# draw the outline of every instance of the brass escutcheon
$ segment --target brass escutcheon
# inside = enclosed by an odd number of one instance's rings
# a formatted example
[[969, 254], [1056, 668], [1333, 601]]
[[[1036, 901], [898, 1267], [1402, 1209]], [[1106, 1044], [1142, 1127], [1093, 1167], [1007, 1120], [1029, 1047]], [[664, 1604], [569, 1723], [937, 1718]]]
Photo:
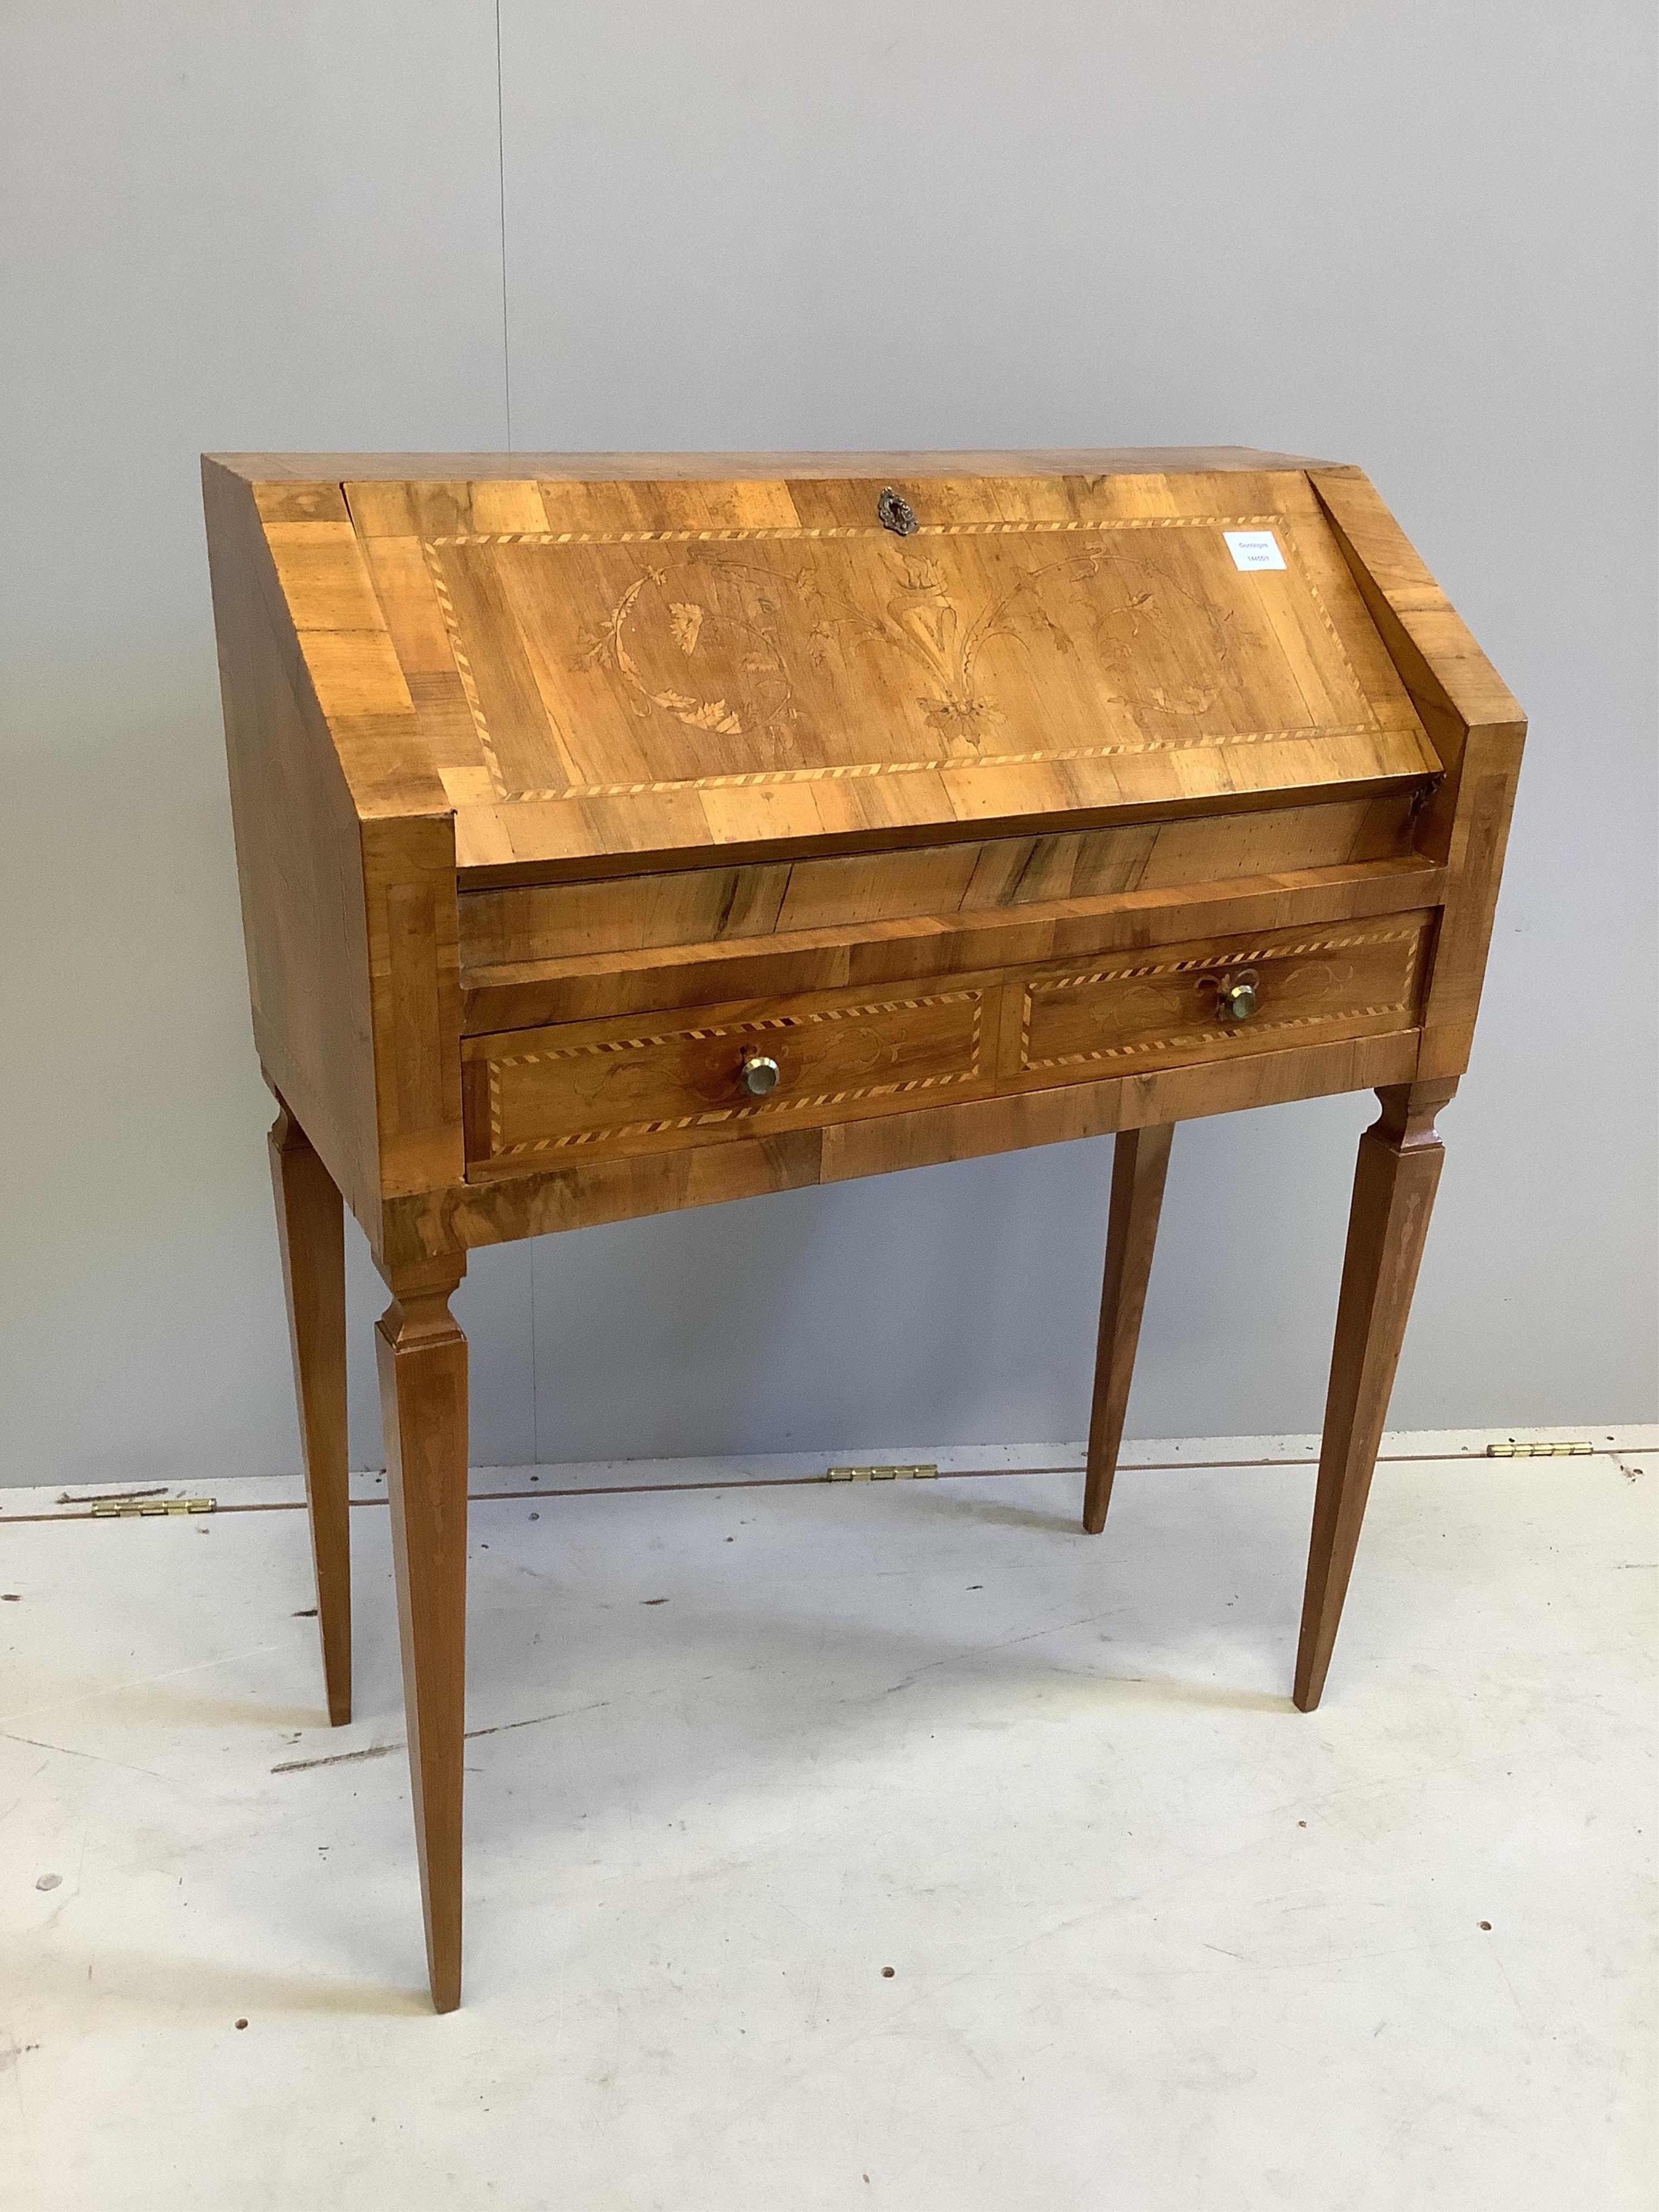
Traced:
[[913, 535], [919, 526], [915, 513], [908, 501], [890, 485], [880, 493], [877, 504], [877, 518], [883, 526], [901, 536]]
[[1250, 1018], [1257, 1011], [1259, 976], [1255, 969], [1245, 969], [1235, 975], [1200, 978], [1201, 987], [1212, 988], [1216, 995], [1216, 1012], [1218, 1018], [1225, 1023], [1240, 1024]]

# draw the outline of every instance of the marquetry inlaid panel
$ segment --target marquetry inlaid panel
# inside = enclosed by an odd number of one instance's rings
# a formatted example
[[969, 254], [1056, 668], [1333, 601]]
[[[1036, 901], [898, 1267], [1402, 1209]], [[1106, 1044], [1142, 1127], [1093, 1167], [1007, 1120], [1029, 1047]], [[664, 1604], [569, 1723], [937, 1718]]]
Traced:
[[[379, 695], [412, 708], [458, 816], [458, 857], [465, 869], [674, 851], [836, 837], [932, 823], [988, 824], [1255, 793], [1345, 792], [1432, 774], [1437, 764], [1304, 475], [912, 483], [916, 528], [906, 536], [880, 526], [872, 483], [716, 486], [496, 484], [487, 501], [435, 485], [344, 487], [402, 679]], [[1241, 570], [1227, 532], [1270, 536], [1280, 566]]]
[[[464, 1041], [469, 1175], [515, 1173], [603, 1153], [644, 1153], [779, 1128], [823, 1126], [970, 1097], [1093, 1080], [1195, 1060], [1397, 1032], [1418, 1021], [1432, 912], [1408, 911], [1317, 927], [1264, 930], [1071, 965], [1016, 966], [875, 993], [843, 990], [713, 1006], [695, 1014], [574, 1022], [476, 1036]], [[1218, 986], [1243, 975], [1255, 983], [1255, 1011], [1243, 1023], [1219, 1018]], [[776, 1090], [760, 1098], [747, 1097], [740, 1079], [746, 1054], [767, 1054], [781, 1071]]]
[[[471, 535], [428, 539], [423, 545], [481, 747], [501, 794], [517, 799], [629, 797], [638, 788], [907, 774], [953, 762], [1000, 766], [1377, 731], [1378, 725], [1284, 516], [1270, 513], [1109, 522], [924, 524], [908, 539], [883, 529]], [[1283, 571], [1241, 574], [1226, 548], [1227, 530], [1272, 531], [1288, 557]]]
[[[1431, 915], [1419, 912], [1321, 927], [1267, 931], [1251, 936], [1165, 946], [1150, 954], [1032, 974], [1022, 984], [1014, 1075], [1022, 1084], [1091, 1080], [1233, 1052], [1251, 1052], [1328, 1037], [1379, 1034], [1408, 1026], [1419, 1018]], [[1235, 1024], [1218, 1017], [1218, 984], [1247, 975], [1255, 984], [1256, 1008], [1247, 1020]]]
[[[467, 1044], [465, 1104], [470, 1173], [510, 1172], [582, 1158], [596, 1152], [642, 1152], [810, 1123], [821, 1124], [988, 1090], [991, 1041], [984, 988], [969, 985], [926, 993], [821, 994], [789, 1002], [750, 1002], [711, 1009], [694, 1024], [660, 1020], [647, 1027], [596, 1022], [471, 1039]], [[764, 1054], [781, 1070], [777, 1089], [762, 1097], [749, 1097], [740, 1079], [747, 1054]]]

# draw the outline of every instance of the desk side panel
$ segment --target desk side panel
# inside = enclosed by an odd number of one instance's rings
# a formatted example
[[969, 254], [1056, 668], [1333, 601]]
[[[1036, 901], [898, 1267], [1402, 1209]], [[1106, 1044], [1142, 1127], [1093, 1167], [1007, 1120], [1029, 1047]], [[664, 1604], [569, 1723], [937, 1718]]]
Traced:
[[368, 1226], [378, 1223], [380, 1193], [363, 856], [356, 808], [301, 657], [248, 484], [210, 461], [204, 465], [204, 490], [236, 850], [256, 1044], [265, 1072], [303, 1127], [356, 1214]]
[[[362, 824], [381, 1194], [386, 1199], [441, 1188], [465, 1175], [460, 1078], [461, 1014], [453, 817], [446, 815], [378, 819]], [[378, 1228], [371, 1235], [378, 1253], [382, 1247]]]
[[[390, 1197], [440, 1187], [463, 1170], [459, 1058], [459, 1001], [454, 813], [422, 728], [341, 484], [255, 485], [252, 489], [272, 577], [280, 593], [279, 635], [292, 634], [303, 669], [300, 695], [321, 719], [359, 823], [366, 921], [380, 1194]], [[370, 1235], [380, 1249], [378, 1222]]]
[[1440, 759], [1445, 775], [1419, 823], [1418, 849], [1446, 868], [1444, 910], [1428, 994], [1418, 1077], [1425, 1081], [1455, 1078], [1468, 1067], [1489, 949], [1526, 729], [1525, 715], [1367, 478], [1358, 470], [1314, 471], [1310, 477], [1368, 609]]

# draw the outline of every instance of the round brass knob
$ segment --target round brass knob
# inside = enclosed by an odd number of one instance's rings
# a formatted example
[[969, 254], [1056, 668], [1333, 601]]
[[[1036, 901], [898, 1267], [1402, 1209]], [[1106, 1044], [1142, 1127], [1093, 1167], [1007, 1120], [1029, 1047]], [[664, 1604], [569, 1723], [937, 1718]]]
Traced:
[[1221, 1020], [1237, 1024], [1249, 1019], [1257, 1010], [1257, 976], [1254, 971], [1246, 970], [1235, 976], [1220, 978], [1216, 984], [1217, 1012]]
[[776, 1060], [770, 1056], [757, 1053], [747, 1053], [744, 1055], [741, 1070], [741, 1080], [744, 1087], [751, 1096], [763, 1097], [777, 1087], [781, 1079], [781, 1069]]

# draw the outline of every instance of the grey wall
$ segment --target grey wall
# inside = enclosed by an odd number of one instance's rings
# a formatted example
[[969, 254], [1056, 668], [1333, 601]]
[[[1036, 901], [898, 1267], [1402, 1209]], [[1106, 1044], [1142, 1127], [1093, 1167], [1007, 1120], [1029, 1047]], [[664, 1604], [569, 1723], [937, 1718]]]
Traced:
[[[269, 1116], [247, 1024], [195, 467], [200, 448], [1262, 443], [1364, 464], [1534, 719], [1475, 1066], [1443, 1122], [1450, 1158], [1395, 1409], [1401, 1425], [1640, 1419], [1654, 1411], [1654, 22], [1638, 3], [1064, 4], [1064, 0], [502, 1], [486, 0], [109, 6], [13, 0], [0, 16], [5, 812], [0, 1067], [0, 1477], [15, 1481], [259, 1472], [296, 1462], [262, 1135]], [[1083, 1426], [1109, 1149], [1091, 1143], [481, 1253], [459, 1308], [472, 1335], [479, 1461], [1076, 1437]], [[1130, 1425], [1138, 1434], [1233, 1433], [1317, 1423], [1354, 1135], [1369, 1115], [1354, 1098], [1193, 1126], [1181, 1134]], [[379, 1288], [353, 1249], [357, 1451], [376, 1455], [368, 1338]]]

